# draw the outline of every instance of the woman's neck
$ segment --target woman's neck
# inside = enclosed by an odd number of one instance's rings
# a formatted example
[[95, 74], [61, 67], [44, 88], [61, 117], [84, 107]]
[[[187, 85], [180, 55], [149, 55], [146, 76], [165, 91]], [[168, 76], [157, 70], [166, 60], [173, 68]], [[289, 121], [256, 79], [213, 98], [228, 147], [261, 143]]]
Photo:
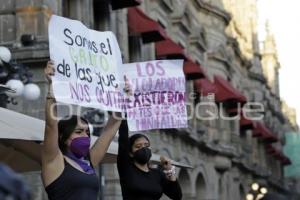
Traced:
[[136, 162], [134, 162], [135, 166], [141, 170], [145, 172], [149, 172], [149, 168], [147, 163], [145, 164], [140, 164]]

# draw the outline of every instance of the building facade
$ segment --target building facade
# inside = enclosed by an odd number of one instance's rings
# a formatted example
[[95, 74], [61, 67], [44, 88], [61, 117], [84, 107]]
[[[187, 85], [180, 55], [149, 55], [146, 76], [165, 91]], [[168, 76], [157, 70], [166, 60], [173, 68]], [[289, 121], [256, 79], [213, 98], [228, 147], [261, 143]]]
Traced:
[[[287, 116], [279, 92], [278, 70], [280, 66], [277, 57], [275, 41], [269, 30], [261, 50], [258, 41], [256, 0], [151, 0], [140, 2], [136, 0], [119, 1], [115, 0], [2, 0], [0, 10], [0, 46], [8, 46], [17, 62], [26, 64], [34, 74], [34, 82], [38, 84], [42, 91], [42, 98], [34, 103], [18, 98], [18, 105], [7, 104], [7, 108], [25, 113], [31, 116], [43, 119], [46, 86], [43, 74], [43, 69], [49, 57], [48, 44], [48, 21], [52, 13], [81, 21], [89, 28], [102, 31], [112, 30], [117, 37], [124, 62], [134, 62], [166, 58], [183, 58], [202, 69], [202, 76], [186, 73], [187, 77], [186, 86], [190, 118], [188, 129], [147, 131], [151, 140], [152, 148], [155, 153], [165, 155], [177, 161], [193, 166], [193, 169], [178, 169], [178, 177], [183, 190], [184, 200], [216, 200], [245, 199], [252, 183], [257, 182], [267, 187], [269, 192], [288, 197], [296, 194], [284, 179], [283, 168], [286, 162], [281, 152], [285, 132], [296, 131], [295, 114]], [[216, 110], [209, 102], [218, 102], [217, 107], [227, 118], [237, 113], [232, 110], [232, 105], [244, 105], [248, 102], [253, 102], [250, 107], [257, 110], [265, 116], [259, 122], [243, 121], [238, 118], [229, 120], [220, 117], [207, 120], [200, 117]], [[104, 174], [103, 200], [122, 200], [117, 170], [115, 164], [104, 164], [101, 169]], [[34, 193], [34, 199], [46, 199], [40, 179], [39, 171], [24, 174]], [[182, 52], [171, 52], [163, 54], [157, 46], [169, 38]], [[141, 28], [136, 28], [139, 18], [155, 23], [153, 29], [147, 32]], [[35, 36], [31, 44], [25, 37], [29, 35]], [[160, 36], [145, 34], [152, 31]], [[221, 91], [225, 84], [225, 93]], [[211, 83], [212, 89], [207, 89]], [[265, 136], [266, 132], [273, 134]], [[157, 29], [164, 30], [160, 33]]]

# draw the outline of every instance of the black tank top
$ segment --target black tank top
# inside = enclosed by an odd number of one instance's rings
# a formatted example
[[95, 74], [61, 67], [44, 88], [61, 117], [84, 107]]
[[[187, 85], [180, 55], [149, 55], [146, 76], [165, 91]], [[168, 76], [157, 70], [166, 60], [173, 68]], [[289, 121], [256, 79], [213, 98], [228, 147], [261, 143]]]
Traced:
[[49, 200], [86, 200], [84, 199], [91, 200], [96, 200], [99, 188], [99, 182], [96, 174], [87, 174], [78, 170], [72, 166], [64, 159], [65, 167], [61, 175], [49, 185], [45, 189], [48, 195]]

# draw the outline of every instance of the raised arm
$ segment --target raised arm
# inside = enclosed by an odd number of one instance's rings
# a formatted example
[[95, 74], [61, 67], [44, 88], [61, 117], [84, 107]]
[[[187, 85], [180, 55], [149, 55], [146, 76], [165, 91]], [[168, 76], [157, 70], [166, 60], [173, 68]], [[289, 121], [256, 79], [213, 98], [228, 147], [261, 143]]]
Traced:
[[118, 168], [125, 168], [122, 166], [129, 164], [129, 152], [130, 152], [129, 148], [129, 144], [128, 131], [129, 133], [128, 127], [127, 120], [123, 120], [120, 127], [119, 132], [118, 145], [118, 149], [117, 162]]
[[45, 75], [47, 79], [48, 83], [48, 92], [46, 100], [45, 111], [45, 122], [46, 122], [45, 126], [44, 141], [42, 151], [42, 162], [46, 164], [54, 160], [60, 154], [62, 158], [62, 154], [60, 150], [59, 151], [58, 138], [57, 113], [56, 106], [56, 101], [53, 94], [51, 76], [54, 75], [54, 66], [53, 62], [49, 61], [48, 60], [47, 66], [45, 69]]
[[[120, 169], [125, 169], [124, 165], [128, 165], [129, 163], [129, 155], [130, 151], [129, 142], [129, 130], [128, 126], [127, 119], [126, 119], [122, 121], [119, 131], [118, 143], [118, 147], [117, 164], [120, 172]], [[132, 88], [127, 77], [124, 75], [123, 79], [124, 77], [125, 86], [124, 91], [126, 92], [127, 96], [127, 98], [130, 98], [133, 94]]]
[[[109, 120], [100, 137], [99, 137], [94, 145], [90, 151], [91, 161], [94, 167], [98, 165], [102, 160], [104, 157], [111, 142], [117, 131], [118, 131], [121, 124], [122, 118], [121, 113], [113, 112]], [[125, 86], [124, 90], [127, 96], [128, 95], [132, 95], [131, 87], [128, 82], [125, 76], [124, 77]]]
[[92, 148], [91, 147], [90, 154], [90, 158], [93, 165], [95, 167], [101, 162], [105, 155], [111, 142], [112, 141], [120, 126], [121, 122], [121, 116], [117, 117], [115, 117], [119, 114], [113, 114], [108, 121], [101, 135], [97, 140]]

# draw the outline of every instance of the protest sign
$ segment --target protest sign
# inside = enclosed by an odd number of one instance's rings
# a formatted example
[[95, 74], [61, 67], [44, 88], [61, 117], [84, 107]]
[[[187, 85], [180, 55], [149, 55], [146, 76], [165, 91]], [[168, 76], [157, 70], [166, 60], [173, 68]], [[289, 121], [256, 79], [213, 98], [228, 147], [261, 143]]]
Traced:
[[132, 96], [128, 96], [124, 98], [127, 115], [128, 124], [130, 131], [136, 131], [153, 129], [176, 128], [182, 128], [187, 127], [187, 113], [185, 103], [185, 78], [182, 67], [183, 63], [183, 60], [157, 60], [145, 62], [124, 64], [121, 71], [126, 78], [134, 93]]
[[121, 55], [119, 47], [116, 38], [111, 31], [101, 32], [89, 29], [80, 22], [53, 15], [50, 20], [49, 25], [49, 41], [50, 57], [55, 63], [55, 75], [53, 78], [53, 88], [55, 97], [58, 102], [102, 109], [114, 111], [121, 111], [123, 97], [119, 89], [120, 85], [118, 80], [123, 80], [119, 78], [118, 69], [122, 64]]

